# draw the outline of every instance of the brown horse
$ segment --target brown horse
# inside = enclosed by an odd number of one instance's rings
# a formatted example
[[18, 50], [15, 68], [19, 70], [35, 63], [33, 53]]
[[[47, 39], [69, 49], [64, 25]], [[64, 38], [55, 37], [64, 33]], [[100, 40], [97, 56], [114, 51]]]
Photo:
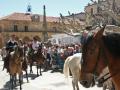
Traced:
[[108, 66], [113, 82], [115, 86], [115, 88], [116, 90], [120, 90], [120, 34], [116, 33], [106, 34], [108, 35], [103, 35], [103, 34], [105, 27], [105, 26], [101, 28], [100, 29], [95, 35], [89, 36], [88, 37], [86, 41], [83, 46], [82, 55], [83, 59], [81, 69], [81, 79], [83, 80], [82, 83], [83, 86], [86, 86], [87, 81], [89, 81], [88, 79], [84, 78], [84, 74], [87, 73], [92, 73], [94, 75], [100, 75], [100, 74], [105, 67]]
[[10, 82], [12, 90], [13, 88], [16, 84], [16, 77], [17, 73], [19, 77], [20, 89], [21, 90], [22, 90], [22, 85], [21, 87], [22, 83], [22, 74], [23, 76], [22, 67], [23, 53], [21, 48], [19, 46], [15, 46], [14, 51], [10, 53], [9, 59], [8, 59], [9, 61], [9, 65], [8, 70], [9, 68], [8, 72], [10, 73]]
[[[42, 70], [42, 65], [44, 64], [45, 60], [45, 58], [42, 52], [42, 46], [40, 46], [39, 45], [38, 50], [35, 54], [33, 50], [32, 52], [28, 54], [28, 62], [30, 65], [30, 73], [33, 73], [32, 67], [35, 62], [37, 66], [37, 76], [39, 76], [38, 72], [38, 68], [40, 68], [40, 75], [42, 75], [41, 68]], [[31, 49], [32, 49], [32, 47], [28, 47]]]

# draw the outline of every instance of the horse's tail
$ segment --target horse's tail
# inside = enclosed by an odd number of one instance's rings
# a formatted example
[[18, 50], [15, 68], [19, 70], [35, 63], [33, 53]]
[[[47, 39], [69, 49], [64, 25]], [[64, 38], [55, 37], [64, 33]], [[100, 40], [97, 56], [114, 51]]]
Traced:
[[68, 64], [69, 64], [70, 57], [68, 57], [65, 61], [64, 65], [63, 72], [66, 78], [68, 78], [69, 74], [69, 68]]

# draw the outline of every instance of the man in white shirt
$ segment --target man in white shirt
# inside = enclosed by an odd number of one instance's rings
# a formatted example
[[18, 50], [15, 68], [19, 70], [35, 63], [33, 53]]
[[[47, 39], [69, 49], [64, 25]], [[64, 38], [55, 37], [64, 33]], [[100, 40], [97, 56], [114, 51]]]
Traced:
[[37, 54], [37, 51], [39, 47], [41, 44], [34, 36], [32, 44], [32, 48], [35, 54], [36, 52]]

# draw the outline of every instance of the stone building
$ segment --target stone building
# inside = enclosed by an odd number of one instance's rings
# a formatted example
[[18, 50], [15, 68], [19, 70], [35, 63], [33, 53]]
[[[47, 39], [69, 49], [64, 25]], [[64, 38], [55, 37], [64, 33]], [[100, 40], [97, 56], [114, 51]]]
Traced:
[[[99, 24], [104, 22], [108, 24], [118, 25], [119, 21], [116, 19], [120, 16], [116, 17], [115, 16], [114, 14], [116, 13], [117, 15], [120, 13], [120, 4], [119, 0], [99, 0], [97, 1], [93, 1], [93, 2], [88, 4], [85, 8], [86, 18], [86, 24], [89, 25], [94, 25]], [[113, 13], [114, 11], [115, 13]]]
[[[36, 14], [20, 13], [15, 13], [17, 12], [13, 13], [7, 16], [0, 18], [0, 29], [2, 37], [4, 37], [4, 41], [6, 41], [9, 37], [10, 36], [12, 35], [10, 34], [14, 34], [21, 38], [27, 36], [31, 38], [36, 35], [40, 37], [42, 40], [43, 35], [42, 37], [42, 32], [44, 32], [43, 27], [43, 15]], [[48, 30], [47, 30], [49, 38], [53, 33], [60, 33], [59, 31], [61, 30], [57, 30], [57, 28], [59, 25], [59, 18], [57, 17], [46, 17], [47, 22], [47, 26]]]

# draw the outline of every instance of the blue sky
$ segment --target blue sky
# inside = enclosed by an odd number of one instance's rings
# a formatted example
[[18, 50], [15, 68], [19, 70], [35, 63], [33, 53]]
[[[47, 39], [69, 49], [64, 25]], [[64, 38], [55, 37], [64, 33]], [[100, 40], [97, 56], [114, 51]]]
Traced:
[[84, 6], [86, 6], [90, 0], [0, 0], [0, 17], [8, 15], [14, 12], [21, 12], [25, 13], [26, 12], [28, 3], [30, 3], [32, 7], [32, 13], [43, 14], [43, 5], [46, 5], [47, 16], [59, 16], [59, 13], [62, 13], [64, 15], [68, 15], [68, 11], [70, 11], [72, 13], [76, 13], [83, 12], [84, 10]]

